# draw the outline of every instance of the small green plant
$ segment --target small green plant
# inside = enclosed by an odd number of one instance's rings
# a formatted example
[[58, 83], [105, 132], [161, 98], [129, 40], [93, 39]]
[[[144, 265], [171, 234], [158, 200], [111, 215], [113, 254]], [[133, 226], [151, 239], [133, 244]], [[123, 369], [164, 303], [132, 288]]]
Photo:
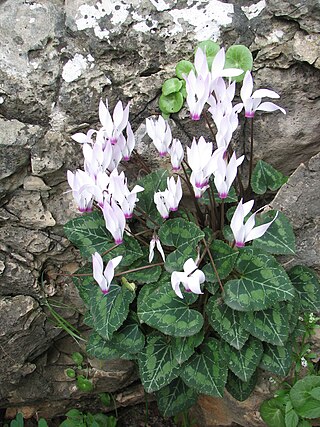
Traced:
[[[165, 81], [162, 86], [162, 93], [159, 99], [159, 107], [164, 118], [168, 118], [170, 114], [179, 112], [183, 106], [185, 100], [187, 96], [185, 76], [188, 76], [191, 70], [195, 71], [195, 67], [189, 60], [180, 60], [175, 67], [176, 77], [170, 78]], [[235, 68], [242, 69], [243, 73], [232, 78], [237, 82], [241, 82], [243, 79], [246, 71], [251, 70], [253, 65], [253, 58], [249, 49], [243, 45], [233, 45], [226, 50], [225, 63], [225, 68]], [[213, 61], [220, 49], [220, 45], [210, 40], [206, 40], [199, 43], [195, 51], [200, 48], [206, 53], [206, 55], [208, 66], [211, 69]]]
[[85, 370], [85, 366], [83, 365], [84, 361], [84, 358], [82, 354], [78, 352], [74, 352], [71, 357], [74, 362], [76, 366], [74, 368], [70, 368], [66, 369], [65, 373], [69, 378], [77, 380], [76, 381], [76, 385], [79, 390], [85, 392], [90, 392], [92, 391], [94, 387], [92, 381], [85, 376], [81, 373], [77, 372], [79, 371], [81, 372]]
[[[275, 393], [274, 398], [264, 401], [260, 408], [260, 415], [269, 427], [307, 427], [313, 425], [308, 421], [320, 417], [320, 377], [317, 373], [312, 362], [317, 356], [316, 354], [311, 352], [310, 338], [314, 335], [315, 331], [318, 327], [317, 323], [320, 319], [312, 313], [299, 317], [300, 328], [303, 333], [301, 340], [297, 341], [293, 343], [294, 350], [293, 355], [294, 360], [289, 380], [286, 380]], [[298, 379], [301, 374], [305, 375], [303, 379]], [[270, 378], [271, 383], [276, 381]]]
[[102, 413], [92, 414], [90, 412], [86, 413], [81, 412], [77, 409], [70, 409], [66, 414], [67, 419], [63, 421], [60, 425], [60, 427], [116, 427], [117, 423], [117, 419], [113, 416], [108, 416]]
[[[15, 418], [15, 419], [10, 422], [10, 427], [24, 427], [24, 421], [23, 414], [18, 412]], [[48, 427], [47, 421], [43, 418], [40, 418], [38, 421], [38, 427]], [[8, 424], [4, 424], [4, 427], [9, 427], [9, 425]]]

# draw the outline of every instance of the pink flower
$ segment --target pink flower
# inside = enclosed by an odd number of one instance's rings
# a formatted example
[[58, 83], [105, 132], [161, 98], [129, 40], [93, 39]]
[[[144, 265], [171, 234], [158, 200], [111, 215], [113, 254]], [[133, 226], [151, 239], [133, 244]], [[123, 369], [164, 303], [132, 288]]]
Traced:
[[122, 259], [122, 256], [116, 257], [108, 261], [107, 266], [103, 272], [103, 262], [102, 258], [98, 252], [97, 252], [92, 255], [93, 272], [93, 276], [96, 281], [99, 285], [103, 293], [103, 294], [107, 294], [111, 285], [112, 280], [114, 276], [114, 269], [118, 266]]
[[181, 143], [179, 139], [173, 139], [171, 144], [169, 148], [169, 152], [171, 157], [171, 162], [173, 170], [173, 171], [177, 171], [180, 170], [182, 160], [183, 160], [184, 155], [184, 151]]
[[151, 263], [154, 257], [154, 252], [155, 244], [157, 248], [164, 262], [165, 262], [165, 256], [160, 240], [158, 236], [154, 234], [150, 242], [149, 249], [149, 263]]
[[217, 169], [214, 173], [214, 182], [220, 198], [223, 199], [227, 198], [230, 189], [233, 182], [236, 177], [237, 171], [238, 166], [243, 162], [245, 156], [241, 156], [238, 160], [234, 152], [230, 159], [228, 164], [225, 158], [224, 160], [224, 154], [222, 150], [218, 159], [217, 165]]

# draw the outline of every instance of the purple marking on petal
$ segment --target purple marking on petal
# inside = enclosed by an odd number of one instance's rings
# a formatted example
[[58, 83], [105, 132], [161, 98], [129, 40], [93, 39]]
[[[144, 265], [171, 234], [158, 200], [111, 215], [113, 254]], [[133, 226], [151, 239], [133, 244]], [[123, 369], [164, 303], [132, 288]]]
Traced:
[[240, 248], [245, 247], [245, 243], [243, 242], [237, 242], [236, 241], [235, 246]]
[[79, 208], [81, 207], [78, 208], [81, 213], [83, 213], [87, 211], [87, 209], [85, 208]]
[[189, 293], [193, 292], [190, 290], [191, 289], [185, 288], [185, 291]]
[[172, 212], [177, 211], [178, 211], [178, 207], [173, 207], [175, 208], [170, 208], [170, 211], [174, 211]]
[[191, 113], [190, 115], [191, 119], [195, 121], [199, 121], [200, 119], [200, 115], [198, 114], [193, 114]]
[[101, 290], [104, 295], [107, 295], [109, 291], [109, 289], [107, 290]]
[[165, 157], [167, 155], [167, 151], [165, 152], [159, 152], [160, 157]]
[[123, 240], [121, 239], [115, 239], [115, 244], [118, 245], [122, 244], [123, 242]]
[[133, 214], [131, 213], [127, 214], [125, 214], [125, 218], [127, 219], [131, 219], [133, 216]]
[[251, 112], [245, 112], [245, 117], [248, 118], [253, 118], [255, 114], [255, 112], [253, 111], [249, 111]]
[[126, 162], [130, 160], [130, 156], [128, 157], [129, 156], [124, 156], [123, 159], [123, 161], [127, 161]]
[[226, 199], [228, 195], [227, 193], [218, 193], [220, 199]]
[[117, 142], [117, 138], [114, 137], [110, 138], [109, 142], [110, 141], [112, 145], [115, 145]]
[[180, 170], [182, 168], [178, 167], [173, 167], [172, 170], [175, 171], [175, 172]]

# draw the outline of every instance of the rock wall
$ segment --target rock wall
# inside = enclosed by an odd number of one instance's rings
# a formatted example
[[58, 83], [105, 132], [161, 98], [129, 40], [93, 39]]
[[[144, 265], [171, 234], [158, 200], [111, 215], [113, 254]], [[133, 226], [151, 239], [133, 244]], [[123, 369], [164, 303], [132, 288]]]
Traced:
[[[28, 405], [51, 416], [66, 411], [66, 399], [70, 402], [81, 397], [65, 379], [63, 372], [70, 360], [57, 340], [61, 338], [61, 330], [49, 321], [46, 303], [61, 302], [69, 306], [56, 310], [69, 321], [78, 326], [81, 304], [69, 278], [56, 275], [60, 268], [71, 273], [82, 263], [77, 252], [64, 237], [62, 227], [65, 222], [77, 214], [66, 181], [66, 169], [75, 169], [81, 162], [81, 149], [69, 136], [98, 123], [97, 109], [100, 97], [107, 97], [112, 107], [120, 97], [125, 102], [131, 101], [131, 122], [138, 138], [139, 151], [152, 163], [148, 142], [143, 141], [145, 117], [157, 111], [157, 98], [164, 79], [173, 76], [176, 61], [190, 57], [198, 41], [211, 38], [225, 46], [241, 43], [247, 45], [255, 55], [254, 74], [256, 85], [271, 88], [281, 94], [280, 105], [287, 109], [287, 116], [262, 114], [255, 121], [255, 136], [256, 155], [288, 174], [320, 151], [319, 127], [320, 7], [318, 0], [219, 1], [215, 0], [1, 0], [0, 5], [0, 220], [0, 374], [1, 381], [0, 407]], [[102, 389], [114, 391], [134, 382], [137, 378], [131, 364], [125, 365], [121, 361], [121, 370], [97, 369], [104, 380]], [[204, 123], [188, 123], [186, 109], [172, 119], [173, 132], [187, 142], [189, 135], [207, 134]], [[238, 150], [247, 153], [247, 135], [239, 132], [237, 143]], [[314, 185], [304, 200], [307, 205], [316, 199], [318, 186]], [[299, 168], [297, 184], [314, 172]], [[319, 265], [319, 244], [309, 263]], [[309, 248], [302, 242], [301, 249], [305, 258], [309, 258]], [[311, 222], [299, 224], [301, 236]], [[307, 228], [311, 237], [314, 228]], [[110, 383], [110, 374], [115, 380]]]

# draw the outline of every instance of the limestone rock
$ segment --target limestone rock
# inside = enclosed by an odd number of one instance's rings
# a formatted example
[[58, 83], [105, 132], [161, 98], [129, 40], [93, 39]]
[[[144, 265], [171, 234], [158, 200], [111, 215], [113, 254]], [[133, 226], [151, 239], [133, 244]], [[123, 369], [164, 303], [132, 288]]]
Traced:
[[291, 176], [288, 181], [279, 191], [272, 203], [272, 207], [283, 212], [290, 220], [295, 232], [297, 248], [295, 256], [290, 257], [286, 265], [290, 268], [297, 264], [301, 264], [306, 265], [315, 269], [320, 273], [320, 192], [319, 188], [320, 170], [320, 153], [312, 158], [307, 164], [301, 164]]

